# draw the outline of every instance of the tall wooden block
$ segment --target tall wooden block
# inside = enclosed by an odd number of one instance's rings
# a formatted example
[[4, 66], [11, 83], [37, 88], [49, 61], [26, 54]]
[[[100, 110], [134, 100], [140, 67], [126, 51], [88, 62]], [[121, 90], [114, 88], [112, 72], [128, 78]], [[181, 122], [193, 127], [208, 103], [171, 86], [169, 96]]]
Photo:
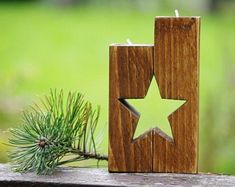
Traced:
[[139, 140], [134, 141], [132, 140], [139, 116], [125, 103], [124, 98], [144, 98], [153, 75], [153, 46], [151, 45], [138, 46], [122, 45], [112, 45], [110, 48], [110, 80], [109, 87], [110, 85], [109, 102], [109, 171], [114, 172], [152, 172], [152, 132], [147, 133]]
[[173, 142], [168, 141], [157, 133], [154, 133], [153, 144], [153, 171], [158, 172], [196, 173], [198, 169], [198, 150], [199, 110], [199, 40], [199, 18], [195, 17], [170, 18], [164, 17], [157, 17], [155, 23], [155, 37], [154, 60], [154, 75], [156, 76], [160, 92], [162, 98], [169, 99], [186, 100], [186, 103], [168, 117], [171, 126], [173, 137]]

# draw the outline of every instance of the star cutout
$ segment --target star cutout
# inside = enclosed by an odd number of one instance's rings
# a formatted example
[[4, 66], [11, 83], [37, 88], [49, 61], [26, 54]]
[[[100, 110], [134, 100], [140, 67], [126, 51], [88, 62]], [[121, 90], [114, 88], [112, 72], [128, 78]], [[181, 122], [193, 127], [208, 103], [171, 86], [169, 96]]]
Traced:
[[162, 133], [166, 135], [170, 138], [173, 139], [171, 128], [168, 120], [168, 116], [175, 111], [185, 103], [187, 101], [183, 100], [163, 99], [162, 99], [158, 88], [156, 79], [155, 76], [152, 80], [145, 98], [137, 99], [125, 99], [126, 102], [130, 105], [137, 110], [140, 115], [136, 129], [134, 133], [133, 140], [139, 137], [147, 131], [157, 126], [161, 128]]

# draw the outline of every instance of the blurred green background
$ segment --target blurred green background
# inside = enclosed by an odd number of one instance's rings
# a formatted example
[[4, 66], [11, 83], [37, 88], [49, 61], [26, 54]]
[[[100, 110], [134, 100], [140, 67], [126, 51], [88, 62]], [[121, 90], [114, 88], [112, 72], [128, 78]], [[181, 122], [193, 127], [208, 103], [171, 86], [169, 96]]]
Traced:
[[7, 152], [10, 148], [1, 143], [6, 143], [9, 136], [8, 128], [18, 126], [21, 122], [20, 113], [40, 97], [48, 93], [50, 88], [62, 88], [66, 91], [79, 91], [85, 94], [87, 99], [93, 103], [101, 106], [101, 117], [99, 123], [99, 128], [104, 130], [104, 141], [101, 147], [101, 152], [107, 153], [108, 97], [108, 52], [109, 43], [124, 43], [128, 37], [135, 43], [153, 43], [153, 37], [154, 17], [162, 15], [174, 16], [174, 9], [178, 9], [181, 15], [194, 15], [202, 17], [201, 30], [200, 97], [200, 163], [199, 170], [205, 172], [213, 172], [235, 174], [235, 47], [235, 2], [231, 0], [205, 0], [191, 1], [181, 0], [177, 1], [171, 0], [79, 0], [37, 0], [19, 1], [1, 0], [0, 5], [0, 142], [0, 162], [7, 162]]

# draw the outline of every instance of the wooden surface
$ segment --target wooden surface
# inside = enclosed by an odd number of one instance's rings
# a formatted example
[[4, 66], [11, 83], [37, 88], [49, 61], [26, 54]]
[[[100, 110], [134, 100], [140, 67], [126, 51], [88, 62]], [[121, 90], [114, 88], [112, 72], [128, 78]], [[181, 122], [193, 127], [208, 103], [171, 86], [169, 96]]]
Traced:
[[168, 117], [171, 126], [174, 142], [168, 141], [156, 132], [154, 133], [153, 166], [153, 171], [158, 172], [196, 173], [198, 169], [198, 147], [199, 109], [199, 38], [199, 30], [200, 22], [199, 18], [193, 17], [173, 18], [157, 17], [155, 23], [155, 38], [154, 61], [154, 73], [157, 78], [159, 88], [162, 98], [169, 99], [186, 100], [186, 103], [180, 108]]
[[114, 172], [152, 172], [152, 132], [147, 133], [140, 139], [132, 142], [132, 140], [139, 116], [131, 107], [126, 105], [123, 99], [132, 98], [144, 98], [153, 75], [153, 45], [137, 45], [133, 46], [127, 45], [112, 45], [110, 48], [110, 75], [109, 112], [109, 171]]
[[67, 167], [58, 169], [53, 175], [49, 176], [38, 176], [32, 173], [21, 174], [12, 172], [9, 168], [9, 165], [0, 164], [0, 187], [49, 187], [63, 187], [86, 186], [151, 186], [158, 186], [162, 187], [173, 186], [211, 186], [215, 187], [226, 186], [235, 186], [235, 177], [233, 176], [218, 175], [212, 174], [198, 174], [194, 175], [190, 174], [178, 174], [156, 173], [135, 173], [137, 174], [129, 173], [109, 173], [106, 168], [101, 169], [89, 168], [71, 168]]

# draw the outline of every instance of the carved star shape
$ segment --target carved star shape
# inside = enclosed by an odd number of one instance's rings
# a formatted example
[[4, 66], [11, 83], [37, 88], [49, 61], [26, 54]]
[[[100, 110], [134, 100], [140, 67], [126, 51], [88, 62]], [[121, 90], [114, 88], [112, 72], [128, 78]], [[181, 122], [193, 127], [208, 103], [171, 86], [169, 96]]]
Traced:
[[137, 99], [125, 99], [125, 100], [132, 109], [132, 113], [133, 112], [136, 114], [135, 108], [137, 111], [139, 117], [137, 126], [133, 136], [133, 140], [139, 137], [147, 131], [148, 131], [157, 126], [158, 126], [159, 130], [165, 135], [162, 137], [167, 137], [173, 139], [171, 128], [168, 120], [168, 116], [175, 111], [181, 107], [186, 101], [184, 100], [162, 99], [158, 88], [156, 78], [154, 77], [151, 82], [150, 86], [149, 86], [147, 94], [145, 98]]

